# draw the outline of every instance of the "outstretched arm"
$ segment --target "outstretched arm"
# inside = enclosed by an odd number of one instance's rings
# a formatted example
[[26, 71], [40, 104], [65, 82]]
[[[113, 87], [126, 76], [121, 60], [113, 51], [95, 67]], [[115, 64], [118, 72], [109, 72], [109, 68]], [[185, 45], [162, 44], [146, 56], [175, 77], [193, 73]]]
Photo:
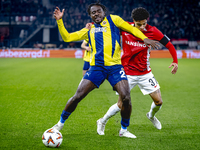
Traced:
[[57, 6], [54, 12], [54, 16], [57, 22], [59, 31], [62, 37], [63, 41], [68, 42], [74, 41], [78, 41], [82, 40], [87, 39], [87, 33], [91, 27], [91, 24], [86, 24], [86, 27], [79, 31], [71, 33], [68, 33], [68, 32], [64, 26], [62, 18], [64, 14], [64, 8], [61, 13], [60, 9]]
[[167, 47], [169, 51], [172, 56], [173, 60], [173, 61], [169, 67], [170, 69], [173, 65], [173, 67], [171, 71], [172, 74], [176, 74], [176, 73], [178, 69], [178, 63], [177, 54], [175, 48], [171, 42], [170, 41], [165, 45], [166, 49]]
[[154, 29], [155, 33], [156, 36], [155, 36], [158, 40], [159, 38], [159, 42], [166, 47], [169, 51], [173, 59], [173, 61], [170, 65], [169, 67], [170, 69], [173, 65], [173, 67], [171, 71], [172, 74], [176, 74], [176, 73], [178, 69], [178, 62], [176, 50], [172, 43], [171, 43], [169, 38], [165, 35], [161, 34], [163, 33], [155, 27]]
[[125, 26], [125, 29], [122, 29], [129, 32], [139, 38], [143, 40], [145, 45], [150, 48], [156, 49], [160, 48], [159, 47], [158, 41], [148, 39], [140, 30], [135, 27], [132, 26], [126, 22], [124, 22], [123, 26]]
[[159, 47], [158, 41], [147, 39], [149, 38], [146, 38], [142, 41], [144, 41], [145, 45], [151, 49], [151, 47], [154, 49], [159, 49], [160, 45]]
[[58, 7], [56, 7], [56, 9], [54, 11], [54, 18], [57, 20], [59, 20], [63, 17], [64, 13], [65, 10], [63, 8], [62, 13]]
[[128, 32], [139, 38], [143, 40], [145, 45], [150, 48], [152, 47], [154, 49], [158, 49], [159, 47], [158, 41], [156, 41], [148, 39], [149, 38], [145, 36], [138, 28], [134, 27], [128, 23], [124, 21], [121, 17], [117, 16], [113, 16], [114, 18], [113, 22], [114, 21], [116, 25], [116, 26], [123, 30]]

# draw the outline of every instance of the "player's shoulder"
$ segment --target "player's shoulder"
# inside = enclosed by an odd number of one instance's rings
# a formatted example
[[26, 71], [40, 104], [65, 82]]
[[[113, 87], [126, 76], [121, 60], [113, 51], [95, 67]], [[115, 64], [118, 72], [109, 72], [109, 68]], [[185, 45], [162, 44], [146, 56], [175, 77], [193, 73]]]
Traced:
[[111, 17], [112, 21], [113, 20], [121, 18], [120, 16], [111, 14], [106, 17]]
[[158, 30], [157, 27], [149, 25], [148, 23], [146, 27], [147, 31], [154, 31]]
[[155, 26], [150, 26], [149, 24], [149, 29], [146, 29], [155, 35], [159, 36], [157, 35], [162, 36], [163, 36], [163, 33]]
[[153, 35], [155, 41], [156, 40], [161, 40], [159, 39], [163, 38], [164, 35], [163, 34], [158, 28], [154, 26], [148, 25], [146, 28], [146, 32], [143, 33], [147, 33]]
[[107, 16], [114, 17], [119, 17], [121, 16], [110, 14]]
[[148, 24], [146, 26], [147, 31], [148, 30], [151, 30], [155, 27]]

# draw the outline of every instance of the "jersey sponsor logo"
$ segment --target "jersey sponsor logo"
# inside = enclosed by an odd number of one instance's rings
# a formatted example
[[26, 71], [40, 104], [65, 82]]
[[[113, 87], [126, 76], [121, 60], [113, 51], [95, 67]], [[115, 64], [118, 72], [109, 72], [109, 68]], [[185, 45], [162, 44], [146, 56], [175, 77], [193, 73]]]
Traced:
[[107, 27], [99, 27], [97, 28], [93, 28], [91, 29], [91, 33], [105, 32], [107, 32]]
[[146, 45], [144, 44], [139, 43], [141, 42], [137, 42], [125, 41], [126, 44], [133, 46], [142, 47], [146, 47]]

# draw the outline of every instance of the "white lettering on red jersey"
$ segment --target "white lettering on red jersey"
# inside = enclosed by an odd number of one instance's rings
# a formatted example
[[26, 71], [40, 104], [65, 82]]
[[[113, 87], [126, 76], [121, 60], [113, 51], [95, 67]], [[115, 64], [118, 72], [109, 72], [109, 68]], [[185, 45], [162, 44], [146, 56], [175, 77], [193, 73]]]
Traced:
[[[144, 44], [143, 40], [140, 39], [136, 37], [130, 33], [123, 31], [121, 31], [122, 36], [122, 40], [123, 54], [121, 60], [122, 60], [122, 64], [124, 67], [125, 73], [128, 75], [142, 75], [151, 72], [150, 64], [149, 60], [150, 54], [150, 49]], [[148, 37], [150, 39], [160, 41], [164, 36], [156, 27], [152, 26], [151, 26], [147, 24], [147, 25], [144, 31], [142, 31], [144, 35]], [[127, 22], [130, 24], [134, 26], [134, 23], [132, 22]]]

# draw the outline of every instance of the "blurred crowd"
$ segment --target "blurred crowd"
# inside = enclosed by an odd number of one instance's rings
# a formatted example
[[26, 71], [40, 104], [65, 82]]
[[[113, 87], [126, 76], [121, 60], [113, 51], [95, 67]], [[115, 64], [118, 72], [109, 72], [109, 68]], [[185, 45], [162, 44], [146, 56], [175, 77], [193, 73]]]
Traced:
[[[131, 17], [131, 13], [134, 8], [139, 7], [143, 7], [147, 9], [150, 13], [150, 17], [148, 23], [153, 26], [155, 26], [159, 29], [171, 39], [187, 39], [191, 41], [195, 41], [200, 40], [200, 1], [198, 0], [161, 0], [144, 0], [140, 1], [136, 0], [101, 0], [100, 2], [107, 7], [107, 14], [115, 14], [121, 16], [124, 20], [128, 21], [132, 21]], [[1, 0], [0, 6], [1, 8], [0, 15], [1, 13], [1, 21], [3, 21], [3, 17], [9, 15], [14, 16], [14, 15], [18, 16], [26, 14], [26, 15], [40, 17], [48, 17], [53, 19], [53, 11], [57, 5], [61, 10], [65, 8], [65, 13], [63, 17], [66, 29], [70, 32], [78, 30], [84, 27], [86, 23], [91, 22], [91, 20], [87, 13], [87, 9], [90, 4], [96, 2], [95, 0], [75, 0], [71, 1], [65, 0], [46, 0], [46, 5], [44, 5], [44, 0]]]
[[[172, 39], [178, 39], [182, 38], [190, 40], [200, 40], [200, 0], [191, 0], [193, 1], [185, 0], [145, 0], [141, 1], [135, 0], [117, 0], [119, 1], [113, 0], [101, 0], [101, 3], [105, 5], [108, 10], [107, 14], [115, 14], [121, 16], [124, 20], [128, 21], [132, 21], [131, 17], [131, 13], [134, 8], [139, 7], [143, 7], [147, 9], [150, 13], [149, 24], [155, 26], [159, 29], [165, 34]], [[63, 18], [64, 19], [66, 28], [71, 31], [75, 31], [83, 28], [86, 23], [91, 21], [87, 13], [88, 4], [93, 3], [95, 0], [78, 0], [68, 1], [52, 0], [52, 4], [61, 8], [61, 9], [65, 8], [65, 14]]]

